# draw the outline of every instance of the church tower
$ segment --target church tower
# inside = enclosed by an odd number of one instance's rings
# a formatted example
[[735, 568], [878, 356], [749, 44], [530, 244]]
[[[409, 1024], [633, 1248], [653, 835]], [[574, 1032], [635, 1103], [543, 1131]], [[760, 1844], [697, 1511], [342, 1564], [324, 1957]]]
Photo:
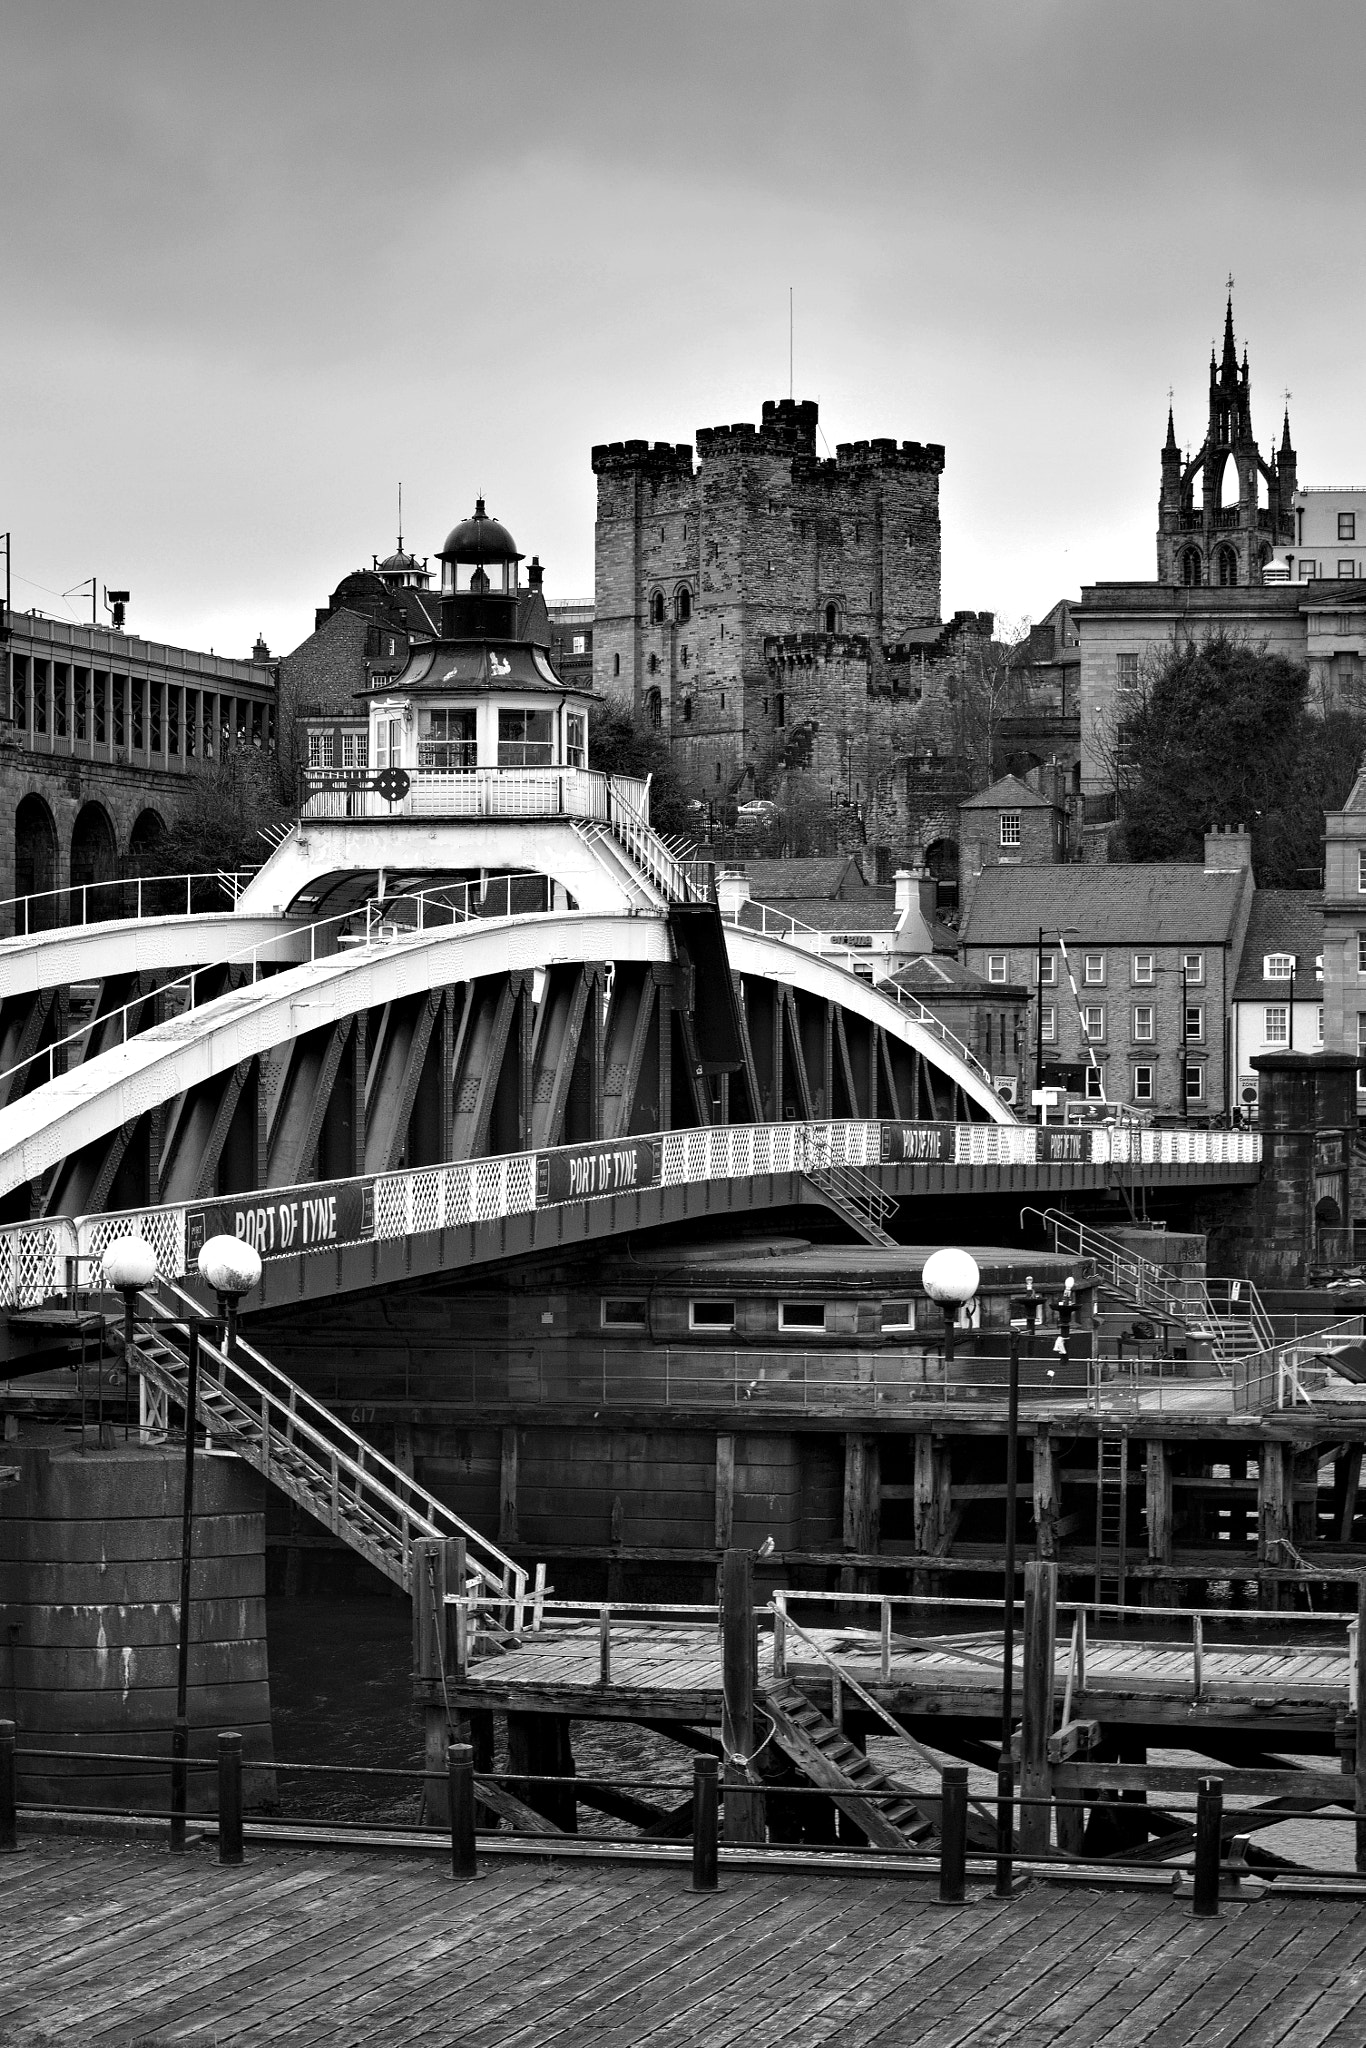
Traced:
[[1295, 540], [1291, 506], [1295, 484], [1295, 454], [1290, 444], [1287, 412], [1280, 461], [1263, 462], [1252, 431], [1249, 372], [1246, 349], [1240, 366], [1235, 345], [1231, 293], [1227, 302], [1222, 357], [1210, 359], [1208, 424], [1204, 442], [1194, 459], [1183, 463], [1170, 406], [1166, 444], [1162, 452], [1157, 548], [1159, 581], [1175, 585], [1227, 587], [1260, 583], [1262, 569], [1277, 545]]

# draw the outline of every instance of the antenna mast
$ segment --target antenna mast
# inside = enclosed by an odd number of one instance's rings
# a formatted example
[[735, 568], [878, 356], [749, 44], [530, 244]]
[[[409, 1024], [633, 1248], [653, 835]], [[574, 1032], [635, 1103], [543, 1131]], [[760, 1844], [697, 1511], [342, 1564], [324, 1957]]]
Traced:
[[790, 284], [789, 291], [789, 398], [794, 400], [795, 394], [793, 365], [794, 359], [794, 305], [793, 288]]

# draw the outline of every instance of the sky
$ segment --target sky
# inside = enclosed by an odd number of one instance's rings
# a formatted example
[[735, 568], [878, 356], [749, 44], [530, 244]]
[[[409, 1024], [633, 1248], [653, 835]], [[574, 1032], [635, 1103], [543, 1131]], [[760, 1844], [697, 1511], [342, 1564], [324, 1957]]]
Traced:
[[1360, 107], [1366, 72], [1366, 7], [1250, 0], [563, 0], [0, 0], [5, 112], [0, 124], [0, 530], [11, 529], [15, 606], [89, 618], [89, 581], [132, 590], [128, 626], [149, 637], [241, 655], [261, 632], [277, 654], [298, 644], [341, 576], [394, 546], [400, 480], [406, 543], [432, 555], [478, 493], [545, 567], [550, 599], [592, 598], [595, 441], [692, 439], [699, 426], [750, 419], [789, 389], [789, 290], [796, 396], [817, 399], [827, 446], [877, 435], [944, 443], [942, 609], [990, 610], [1017, 623], [1094, 580], [1153, 576], [1156, 503], [1169, 385], [1181, 442], [1203, 439], [1209, 353], [1231, 273], [1238, 344], [1250, 350], [1254, 425], [1266, 453], [1288, 387], [1302, 483], [1366, 481], [1359, 338], [1366, 330]]

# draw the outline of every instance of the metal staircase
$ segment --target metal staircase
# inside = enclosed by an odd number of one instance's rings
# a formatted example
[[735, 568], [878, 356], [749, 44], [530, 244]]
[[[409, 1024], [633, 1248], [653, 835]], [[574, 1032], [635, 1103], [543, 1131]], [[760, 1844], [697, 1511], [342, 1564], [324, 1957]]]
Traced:
[[874, 1177], [861, 1167], [846, 1165], [827, 1165], [806, 1169], [805, 1177], [828, 1204], [870, 1244], [885, 1248], [897, 1249], [897, 1241], [884, 1226], [899, 1208], [896, 1200], [886, 1194]]
[[[421, 1539], [464, 1539], [468, 1590], [501, 1610], [502, 1626], [519, 1629], [526, 1598], [527, 1572], [282, 1373], [239, 1335], [233, 1357], [201, 1332], [197, 1397], [198, 1418], [211, 1444], [233, 1451], [409, 1595], [414, 1591], [414, 1544]], [[162, 1399], [183, 1407], [188, 1389], [189, 1316], [202, 1317], [202, 1306], [172, 1282], [160, 1278], [136, 1297], [133, 1366]], [[111, 1335], [121, 1333], [121, 1317], [111, 1320]]]
[[1136, 1253], [1114, 1239], [1062, 1211], [1053, 1208], [1022, 1212], [1037, 1214], [1053, 1234], [1055, 1251], [1093, 1261], [1101, 1288], [1130, 1309], [1180, 1326], [1192, 1340], [1209, 1344], [1214, 1361], [1227, 1377], [1235, 1360], [1275, 1347], [1275, 1331], [1251, 1281], [1187, 1279]]

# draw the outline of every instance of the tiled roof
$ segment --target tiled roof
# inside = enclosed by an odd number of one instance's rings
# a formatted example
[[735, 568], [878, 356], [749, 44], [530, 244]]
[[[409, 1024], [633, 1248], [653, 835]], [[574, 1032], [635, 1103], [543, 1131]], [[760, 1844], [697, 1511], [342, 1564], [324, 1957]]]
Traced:
[[1057, 808], [1051, 801], [1013, 775], [1008, 775], [977, 794], [964, 799], [958, 806], [960, 810], [981, 808], [986, 809], [1002, 809]]
[[1242, 893], [1249, 885], [1248, 870], [1209, 873], [1194, 863], [1027, 865], [985, 867], [978, 881], [959, 937], [967, 945], [1019, 946], [1036, 942], [1038, 928], [1076, 927], [1079, 943], [1130, 944], [1221, 944], [1232, 937]]
[[1007, 991], [999, 985], [991, 983], [955, 959], [938, 953], [916, 957], [888, 979], [928, 1002], [935, 997], [954, 993], [975, 997], [984, 996], [999, 997]]
[[1255, 892], [1232, 999], [1236, 1000], [1286, 999], [1289, 991], [1288, 979], [1266, 980], [1263, 970], [1266, 956], [1279, 953], [1296, 955], [1296, 1000], [1313, 1000], [1321, 985], [1315, 978], [1315, 963], [1321, 958], [1324, 946], [1322, 897], [1318, 892], [1260, 889]]
[[764, 900], [816, 898], [835, 899], [844, 890], [860, 896], [868, 886], [855, 856], [851, 854], [837, 857], [802, 857], [750, 860], [744, 863], [752, 897]]
[[869, 933], [895, 930], [897, 914], [894, 902], [865, 897], [851, 901], [831, 901], [807, 898], [765, 899], [742, 906], [740, 914], [741, 922], [757, 930], [762, 926], [764, 910], [779, 916], [791, 918], [798, 927], [804, 925], [824, 933]]

